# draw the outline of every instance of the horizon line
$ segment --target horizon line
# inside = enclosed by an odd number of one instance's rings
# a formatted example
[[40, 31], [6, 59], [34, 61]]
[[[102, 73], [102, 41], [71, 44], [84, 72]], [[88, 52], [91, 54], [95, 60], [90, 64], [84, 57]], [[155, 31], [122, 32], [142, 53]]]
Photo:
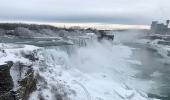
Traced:
[[76, 23], [72, 22], [51, 22], [35, 21], [0, 21], [0, 23], [20, 23], [31, 24], [46, 25], [50, 25], [56, 27], [64, 28], [77, 27], [86, 28], [101, 29], [109, 30], [122, 29], [150, 29], [150, 26], [148, 25], [140, 25], [124, 24], [118, 24], [104, 23], [100, 23], [84, 22], [74, 22]]

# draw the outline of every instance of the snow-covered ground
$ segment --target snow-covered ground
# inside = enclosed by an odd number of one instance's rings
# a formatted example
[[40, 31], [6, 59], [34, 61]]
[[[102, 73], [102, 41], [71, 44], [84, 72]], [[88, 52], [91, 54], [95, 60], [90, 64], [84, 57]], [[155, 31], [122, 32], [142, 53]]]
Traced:
[[38, 49], [39, 48], [34, 46], [28, 45], [22, 45], [8, 44], [0, 43], [0, 63], [1, 65], [8, 61], [13, 61], [14, 63], [17, 62], [22, 62], [26, 64], [30, 64], [29, 60], [23, 57], [22, 54], [22, 53], [26, 53], [28, 54], [32, 52], [33, 52], [33, 51]]

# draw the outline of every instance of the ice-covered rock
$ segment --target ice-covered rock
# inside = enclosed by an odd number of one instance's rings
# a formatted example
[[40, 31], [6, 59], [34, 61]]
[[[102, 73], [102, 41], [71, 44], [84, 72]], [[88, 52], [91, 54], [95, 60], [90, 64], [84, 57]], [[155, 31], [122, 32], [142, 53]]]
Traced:
[[36, 85], [36, 80], [34, 76], [33, 63], [34, 62], [37, 60], [36, 56], [36, 52], [35, 52], [38, 48], [33, 46], [25, 45], [4, 44], [3, 44], [0, 44], [1, 51], [0, 64], [0, 96], [1, 100], [28, 100], [30, 93], [35, 89]]
[[158, 51], [157, 52], [161, 55], [166, 58], [170, 58], [170, 46], [166, 45], [164, 45], [157, 43], [161, 40], [158, 39], [148, 42], [149, 46], [154, 49]]

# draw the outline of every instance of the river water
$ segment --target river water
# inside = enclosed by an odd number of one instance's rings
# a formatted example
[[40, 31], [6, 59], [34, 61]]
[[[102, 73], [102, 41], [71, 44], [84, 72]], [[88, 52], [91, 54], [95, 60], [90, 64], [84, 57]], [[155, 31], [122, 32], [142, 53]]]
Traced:
[[[141, 62], [141, 65], [133, 65], [133, 67], [139, 71], [135, 76], [138, 79], [140, 79], [144, 81], [148, 81], [148, 87], [149, 86], [150, 86], [150, 91], [149, 91], [148, 95], [151, 97], [155, 97], [159, 99], [166, 100], [170, 100], [170, 64], [167, 63], [166, 59], [162, 57], [162, 56], [158, 54], [156, 50], [149, 48], [150, 47], [145, 44], [133, 43], [125, 43], [125, 45], [127, 45], [133, 48], [133, 54], [132, 58], [137, 60]], [[152, 83], [151, 87], [149, 84], [149, 83], [153, 82]], [[142, 85], [141, 88], [143, 87]]]

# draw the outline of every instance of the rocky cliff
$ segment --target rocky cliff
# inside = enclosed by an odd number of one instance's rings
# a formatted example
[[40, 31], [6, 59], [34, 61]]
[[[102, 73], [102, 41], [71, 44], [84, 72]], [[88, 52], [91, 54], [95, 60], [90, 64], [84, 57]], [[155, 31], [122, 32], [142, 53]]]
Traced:
[[12, 49], [9, 45], [5, 47], [3, 47], [4, 50], [2, 50], [2, 46], [3, 45], [1, 45], [0, 68], [0, 100], [28, 100], [30, 95], [36, 88], [36, 82], [37, 82], [34, 76], [33, 63], [37, 60], [38, 60], [34, 55], [33, 49], [29, 50], [25, 50], [24, 47], [15, 49], [15, 47], [12, 47]]

